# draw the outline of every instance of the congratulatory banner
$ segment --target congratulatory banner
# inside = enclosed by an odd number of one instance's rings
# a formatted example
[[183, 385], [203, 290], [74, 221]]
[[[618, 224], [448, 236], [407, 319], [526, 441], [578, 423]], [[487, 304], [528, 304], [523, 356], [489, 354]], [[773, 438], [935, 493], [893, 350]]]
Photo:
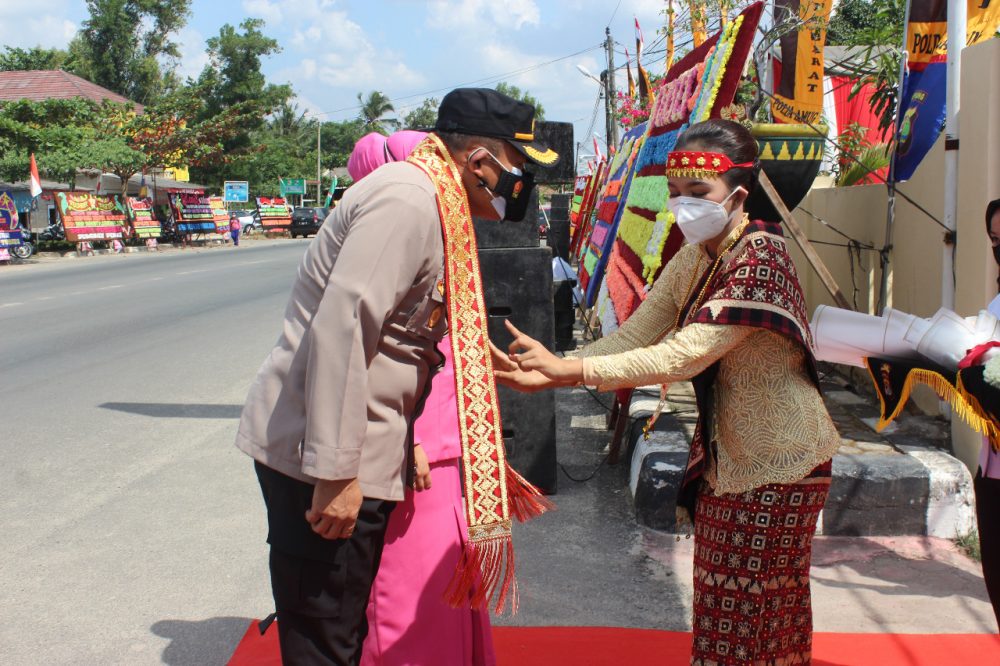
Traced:
[[[775, 0], [776, 16], [798, 16], [804, 27], [790, 32], [780, 38], [781, 58], [781, 74], [771, 106], [774, 119], [778, 122], [816, 124], [821, 120], [823, 108], [824, 46], [826, 38], [826, 26], [831, 12], [832, 0]], [[781, 7], [786, 11], [779, 14]]]

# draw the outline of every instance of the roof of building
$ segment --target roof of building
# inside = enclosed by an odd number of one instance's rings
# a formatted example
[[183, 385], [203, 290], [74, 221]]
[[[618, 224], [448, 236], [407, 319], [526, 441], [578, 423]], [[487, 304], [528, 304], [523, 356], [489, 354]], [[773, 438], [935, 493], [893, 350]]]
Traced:
[[0, 72], [0, 101], [14, 101], [25, 99], [40, 101], [51, 99], [64, 99], [83, 98], [98, 102], [106, 100], [124, 104], [134, 104], [138, 110], [142, 111], [142, 106], [133, 102], [125, 97], [73, 74], [60, 70], [33, 70], [31, 71], [8, 71]]

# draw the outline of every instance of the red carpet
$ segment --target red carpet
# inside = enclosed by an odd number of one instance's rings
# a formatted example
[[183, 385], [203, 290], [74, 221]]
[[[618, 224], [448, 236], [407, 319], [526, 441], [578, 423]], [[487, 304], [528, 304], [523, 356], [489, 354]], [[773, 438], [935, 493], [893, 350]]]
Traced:
[[[564, 664], [575, 666], [687, 666], [692, 636], [686, 633], [598, 627], [495, 627], [494, 634], [499, 666], [556, 666]], [[980, 666], [1000, 664], [1000, 636], [984, 634], [846, 634], [818, 633], [814, 635], [813, 666]], [[277, 645], [277, 632], [274, 626], [262, 637], [253, 622], [230, 660], [229, 666], [281, 666]]]

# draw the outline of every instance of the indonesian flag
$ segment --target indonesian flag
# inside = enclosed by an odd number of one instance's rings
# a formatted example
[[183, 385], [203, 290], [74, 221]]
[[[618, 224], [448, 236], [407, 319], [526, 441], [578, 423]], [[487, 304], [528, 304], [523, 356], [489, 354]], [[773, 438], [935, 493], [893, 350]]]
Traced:
[[34, 154], [31, 152], [30, 159], [30, 193], [33, 198], [37, 197], [42, 194], [42, 189], [38, 170]]
[[635, 30], [635, 36], [637, 44], [637, 58], [641, 57], [644, 43], [642, 32], [637, 17], [634, 16]]
[[603, 158], [596, 135], [592, 137], [593, 141], [593, 145], [596, 159], [599, 163]]

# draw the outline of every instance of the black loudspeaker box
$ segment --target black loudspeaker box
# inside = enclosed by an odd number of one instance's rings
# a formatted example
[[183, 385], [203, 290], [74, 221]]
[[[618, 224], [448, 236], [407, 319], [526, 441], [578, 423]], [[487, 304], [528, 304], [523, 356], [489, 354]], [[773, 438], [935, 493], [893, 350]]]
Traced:
[[[531, 248], [481, 249], [479, 253], [490, 338], [500, 348], [506, 350], [513, 339], [503, 323], [508, 319], [520, 330], [553, 349], [554, 342], [551, 255], [547, 247]], [[555, 405], [555, 392], [521, 393], [500, 385], [498, 389], [504, 438], [510, 464], [527, 479], [547, 494], [555, 494], [557, 479]]]
[[547, 235], [547, 244], [552, 250], [553, 255], [569, 261], [570, 226], [570, 209], [573, 193], [564, 194], [553, 194], [550, 199], [551, 205]]
[[534, 174], [536, 182], [546, 184], [571, 183], [575, 180], [574, 157], [574, 141], [573, 124], [568, 122], [543, 121], [535, 123], [535, 139], [543, 142], [559, 154], [560, 160], [552, 167], [544, 168], [533, 164], [531, 168]]
[[519, 248], [538, 247], [540, 243], [539, 238], [539, 213], [538, 190], [536, 187], [532, 192], [525, 218], [521, 222], [487, 220], [473, 217], [473, 224], [478, 248]]

